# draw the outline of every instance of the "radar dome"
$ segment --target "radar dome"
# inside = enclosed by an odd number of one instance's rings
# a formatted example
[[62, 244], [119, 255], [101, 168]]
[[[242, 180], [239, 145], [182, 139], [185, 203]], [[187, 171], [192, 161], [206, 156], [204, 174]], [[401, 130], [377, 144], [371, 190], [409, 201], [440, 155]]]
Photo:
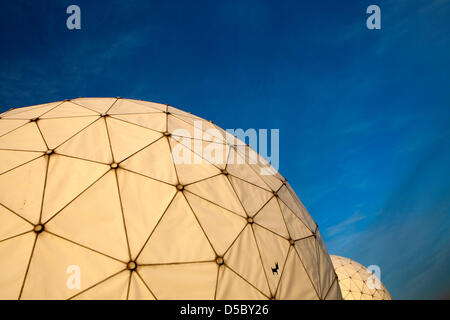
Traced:
[[388, 291], [381, 282], [379, 278], [368, 269], [362, 265], [350, 259], [338, 256], [332, 255], [331, 256], [332, 261], [339, 280], [342, 296], [344, 300], [392, 300]]
[[331, 261], [316, 224], [285, 179], [251, 148], [211, 122], [164, 104], [117, 98], [80, 98], [10, 110], [0, 115], [0, 299], [340, 299], [340, 289]]

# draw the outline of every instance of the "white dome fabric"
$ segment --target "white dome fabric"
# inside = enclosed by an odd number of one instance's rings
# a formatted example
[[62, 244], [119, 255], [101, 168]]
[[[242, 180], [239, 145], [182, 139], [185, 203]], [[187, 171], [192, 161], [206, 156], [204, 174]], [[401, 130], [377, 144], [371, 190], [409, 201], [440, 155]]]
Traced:
[[[260, 175], [264, 162], [254, 164], [251, 159], [262, 159], [250, 148], [210, 122], [167, 105], [137, 100], [114, 98], [79, 98], [6, 111], [0, 118], [0, 299], [341, 299], [340, 291], [336, 275], [317, 226], [285, 179], [280, 174]], [[214, 149], [221, 161], [212, 161], [197, 153], [195, 146]], [[200, 140], [193, 138], [195, 121], [201, 122], [204, 135]], [[174, 162], [174, 150], [196, 163], [190, 164]], [[221, 134], [214, 136], [206, 129], [218, 129]]]
[[342, 295], [344, 300], [392, 300], [392, 299], [388, 291], [380, 281], [379, 284], [379, 288], [369, 289], [366, 281], [372, 276], [372, 272], [360, 264], [350, 259], [338, 256], [330, 255], [331, 259], [338, 277]]

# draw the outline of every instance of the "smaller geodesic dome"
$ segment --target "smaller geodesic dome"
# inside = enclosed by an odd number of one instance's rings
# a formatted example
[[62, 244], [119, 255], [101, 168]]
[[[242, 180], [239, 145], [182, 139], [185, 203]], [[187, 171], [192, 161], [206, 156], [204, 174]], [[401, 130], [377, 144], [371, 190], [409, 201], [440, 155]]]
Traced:
[[342, 295], [344, 300], [392, 300], [392, 299], [388, 291], [377, 277], [374, 282], [372, 277], [376, 277], [371, 271], [362, 265], [350, 259], [334, 255], [330, 255], [334, 267], [337, 274]]

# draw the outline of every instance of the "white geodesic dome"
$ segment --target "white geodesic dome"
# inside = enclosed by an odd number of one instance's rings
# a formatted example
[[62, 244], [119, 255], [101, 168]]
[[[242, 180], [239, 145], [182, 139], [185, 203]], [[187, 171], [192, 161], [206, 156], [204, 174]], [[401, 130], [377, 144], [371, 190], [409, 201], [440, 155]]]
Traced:
[[[284, 178], [276, 172], [272, 175], [262, 174], [269, 166], [257, 153], [210, 122], [167, 105], [135, 100], [115, 98], [80, 98], [10, 110], [0, 116], [0, 299], [309, 299], [340, 299], [340, 291], [332, 264], [316, 224]], [[196, 145], [213, 152], [215, 159], [197, 153]], [[201, 123], [202, 138], [195, 137], [195, 122]], [[177, 156], [193, 161], [189, 163], [177, 161]], [[211, 134], [213, 128], [220, 134]]]

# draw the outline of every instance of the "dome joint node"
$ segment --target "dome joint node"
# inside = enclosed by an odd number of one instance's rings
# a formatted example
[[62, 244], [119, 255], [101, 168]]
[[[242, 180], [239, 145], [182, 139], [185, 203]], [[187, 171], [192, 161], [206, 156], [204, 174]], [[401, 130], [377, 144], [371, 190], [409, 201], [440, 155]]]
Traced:
[[166, 131], [162, 134], [165, 136], [168, 137], [172, 136], [170, 135], [172, 134]]
[[38, 224], [34, 226], [33, 231], [37, 234], [38, 234], [44, 231], [45, 228], [43, 224]]
[[30, 119], [31, 122], [36, 122], [40, 119], [37, 117]]
[[291, 246], [294, 246], [295, 245], [295, 241], [293, 239], [289, 239], [289, 242]]
[[54, 154], [54, 150], [53, 149], [49, 149], [46, 151], [46, 155], [50, 156], [50, 155]]
[[120, 166], [116, 163], [114, 162], [110, 164], [111, 169], [116, 169]]
[[131, 271], [135, 271], [137, 268], [137, 263], [134, 261], [130, 261], [129, 263], [128, 261], [127, 268], [127, 269]]
[[221, 257], [217, 257], [216, 260], [215, 260], [218, 265], [223, 265], [224, 263], [224, 259]]
[[179, 191], [183, 191], [184, 190], [184, 186], [182, 184], [178, 184], [176, 187], [177, 190]]
[[253, 224], [254, 222], [253, 218], [252, 217], [248, 217], [247, 220], [248, 224]]
[[274, 197], [278, 197], [278, 193], [275, 191], [273, 191], [273, 193]]
[[229, 174], [227, 170], [223, 169], [222, 171], [221, 169], [221, 173], [226, 176]]
[[64, 99], [64, 102], [70, 102], [72, 100], [70, 99]]

